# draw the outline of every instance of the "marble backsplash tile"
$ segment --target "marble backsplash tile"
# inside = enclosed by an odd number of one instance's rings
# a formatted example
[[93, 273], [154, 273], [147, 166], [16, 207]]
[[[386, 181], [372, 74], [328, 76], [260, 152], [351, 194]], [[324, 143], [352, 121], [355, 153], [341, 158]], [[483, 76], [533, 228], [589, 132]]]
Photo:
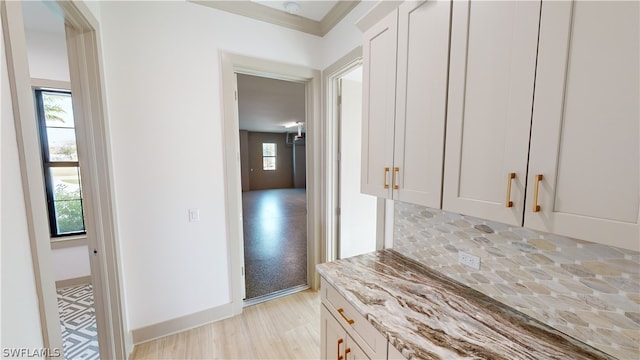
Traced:
[[[584, 342], [621, 359], [640, 359], [640, 253], [632, 251], [560, 236], [396, 201], [394, 208], [394, 250], [415, 260]], [[458, 264], [458, 251], [464, 251], [481, 257], [480, 271]]]

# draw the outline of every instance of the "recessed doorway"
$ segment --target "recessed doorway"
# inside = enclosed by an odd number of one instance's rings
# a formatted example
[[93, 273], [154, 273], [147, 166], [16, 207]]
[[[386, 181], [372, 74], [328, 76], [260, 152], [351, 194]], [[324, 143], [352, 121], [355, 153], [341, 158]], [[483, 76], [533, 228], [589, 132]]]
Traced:
[[304, 83], [241, 73], [237, 73], [238, 110], [243, 220], [245, 292], [244, 306], [251, 305], [308, 288], [307, 226], [306, 157], [306, 99]]

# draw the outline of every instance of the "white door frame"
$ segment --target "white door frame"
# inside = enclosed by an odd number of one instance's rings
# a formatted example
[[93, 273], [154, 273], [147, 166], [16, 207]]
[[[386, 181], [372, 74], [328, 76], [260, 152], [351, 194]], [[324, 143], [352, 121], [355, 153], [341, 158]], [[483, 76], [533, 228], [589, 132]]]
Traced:
[[229, 267], [229, 282], [233, 315], [242, 313], [244, 285], [243, 267], [244, 263], [244, 245], [242, 227], [242, 207], [239, 134], [236, 73], [241, 73], [292, 81], [302, 82], [306, 84], [306, 108], [307, 150], [306, 155], [307, 163], [307, 273], [309, 286], [314, 290], [319, 287], [319, 277], [314, 268], [321, 260], [320, 246], [323, 238], [322, 215], [324, 190], [321, 176], [323, 161], [321, 148], [323, 141], [320, 113], [320, 72], [309, 68], [261, 59], [220, 51], [222, 106], [222, 132], [224, 140], [224, 165], [226, 230]]
[[[99, 44], [98, 23], [84, 3], [80, 1], [58, 1], [64, 14], [66, 25], [66, 32], [78, 150], [82, 172], [82, 186], [84, 190], [85, 218], [89, 248], [96, 251], [95, 256], [90, 256], [91, 275], [94, 293], [100, 352], [102, 358], [125, 358], [133, 348], [131, 337], [125, 334], [117, 249], [115, 216], [111, 164], [101, 62], [101, 49]], [[21, 3], [2, 1], [0, 5], [2, 14], [8, 68], [20, 160], [21, 171], [35, 280], [39, 304], [43, 343], [46, 348], [62, 350], [62, 343], [56, 291], [51, 256], [51, 247], [39, 141], [29, 69]]]
[[[340, 79], [357, 67], [362, 65], [362, 47], [359, 46], [328, 67], [323, 72], [325, 120], [325, 155], [326, 163], [324, 180], [326, 184], [325, 232], [327, 236], [324, 257], [324, 261], [334, 261], [338, 258], [339, 224], [338, 208], [340, 204], [339, 193], [339, 171], [340, 167], [339, 152], [340, 135], [339, 131], [340, 125]], [[378, 197], [377, 201], [376, 230], [376, 249], [382, 249], [384, 241], [385, 210], [384, 199]]]

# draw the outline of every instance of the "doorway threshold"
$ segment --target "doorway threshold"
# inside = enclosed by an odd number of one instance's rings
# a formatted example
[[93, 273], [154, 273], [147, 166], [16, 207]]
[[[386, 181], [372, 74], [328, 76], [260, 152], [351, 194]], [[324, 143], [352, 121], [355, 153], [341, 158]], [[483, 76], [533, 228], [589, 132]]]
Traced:
[[268, 294], [249, 299], [245, 299], [243, 302], [243, 307], [247, 307], [272, 300], [304, 291], [310, 288], [309, 284], [305, 284], [278, 291]]

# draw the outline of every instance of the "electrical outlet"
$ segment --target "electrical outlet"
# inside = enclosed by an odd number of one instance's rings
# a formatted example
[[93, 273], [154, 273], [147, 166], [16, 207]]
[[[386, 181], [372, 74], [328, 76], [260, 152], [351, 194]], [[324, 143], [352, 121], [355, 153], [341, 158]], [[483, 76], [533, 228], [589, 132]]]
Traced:
[[470, 267], [476, 270], [480, 270], [480, 257], [464, 252], [460, 251], [458, 253], [458, 259], [459, 263]]

